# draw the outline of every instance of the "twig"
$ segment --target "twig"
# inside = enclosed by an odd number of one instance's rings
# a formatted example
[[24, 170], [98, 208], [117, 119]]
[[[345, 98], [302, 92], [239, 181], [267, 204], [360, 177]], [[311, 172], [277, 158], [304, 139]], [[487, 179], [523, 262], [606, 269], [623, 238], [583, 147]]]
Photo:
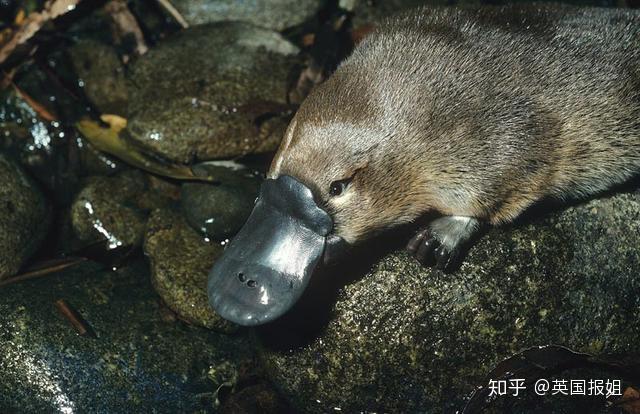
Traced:
[[81, 98], [68, 86], [61, 80], [57, 73], [53, 71], [45, 64], [40, 60], [36, 60], [36, 63], [39, 69], [45, 73], [51, 81], [55, 83], [58, 87], [64, 90], [64, 92], [68, 93], [71, 97], [77, 101]]
[[17, 68], [12, 68], [8, 73], [6, 72], [2, 72], [3, 78], [1, 82], [0, 80], [0, 90], [4, 90], [5, 89], [9, 86], [13, 84], [13, 79], [17, 70]]
[[96, 337], [95, 333], [83, 317], [63, 299], [60, 299], [55, 302], [56, 307], [62, 316], [70, 322], [76, 331], [80, 336], [85, 336]]
[[189, 27], [189, 25], [185, 18], [181, 15], [179, 11], [175, 8], [169, 0], [157, 0], [157, 1], [165, 11], [171, 15], [180, 25], [181, 27], [185, 29]]
[[65, 259], [62, 261], [56, 261], [57, 263], [47, 267], [28, 272], [0, 281], [0, 287], [2, 287], [15, 283], [38, 278], [63, 270], [69, 267], [74, 266], [87, 260], [86, 258], [82, 257]]
[[19, 88], [16, 84], [12, 82], [14, 88], [19, 97], [23, 99], [41, 118], [47, 121], [52, 122], [57, 120], [57, 117], [42, 105], [36, 101], [25, 92]]
[[146, 43], [141, 29], [136, 19], [129, 9], [125, 1], [121, 0], [110, 0], [104, 7], [105, 11], [110, 15], [113, 23], [114, 36], [121, 40], [128, 35], [134, 36], [136, 46], [135, 51], [138, 55], [143, 55], [148, 51], [148, 47]]
[[19, 29], [13, 35], [11, 39], [0, 48], [0, 64], [4, 62], [13, 52], [19, 45], [23, 44], [33, 37], [41, 28], [47, 22], [54, 19], [59, 16], [75, 9], [77, 5], [81, 0], [48, 0], [45, 4], [43, 10], [39, 12], [33, 12], [25, 19]]

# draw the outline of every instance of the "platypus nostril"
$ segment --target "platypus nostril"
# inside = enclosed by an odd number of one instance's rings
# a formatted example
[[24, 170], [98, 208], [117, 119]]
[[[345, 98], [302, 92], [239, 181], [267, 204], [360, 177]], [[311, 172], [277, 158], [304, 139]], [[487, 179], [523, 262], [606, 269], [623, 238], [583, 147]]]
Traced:
[[220, 316], [243, 326], [253, 326], [267, 323], [279, 317], [292, 307], [304, 291], [314, 270], [321, 259], [327, 236], [333, 226], [331, 216], [318, 205], [311, 190], [293, 177], [282, 175], [275, 179], [269, 178], [263, 182], [259, 198], [251, 214], [242, 229], [237, 233], [224, 252], [216, 261], [209, 275], [208, 290], [210, 303]]

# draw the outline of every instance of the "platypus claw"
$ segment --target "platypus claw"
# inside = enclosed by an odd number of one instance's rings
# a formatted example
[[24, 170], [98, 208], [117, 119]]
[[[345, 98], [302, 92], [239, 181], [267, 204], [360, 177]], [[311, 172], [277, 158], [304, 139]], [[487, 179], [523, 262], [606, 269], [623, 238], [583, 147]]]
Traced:
[[409, 241], [407, 245], [408, 252], [415, 256], [418, 261], [425, 266], [434, 266], [438, 269], [444, 271], [450, 271], [455, 264], [455, 259], [458, 255], [455, 250], [448, 249], [427, 228], [420, 231], [413, 237]]
[[438, 269], [448, 272], [455, 270], [460, 263], [461, 252], [463, 251], [464, 247], [481, 226], [477, 219], [471, 217], [457, 216], [445, 216], [434, 220], [426, 227], [417, 232], [409, 241], [407, 245], [407, 250], [421, 263], [426, 266], [434, 266]]
[[460, 249], [458, 248], [451, 250], [447, 249], [445, 246], [441, 246], [436, 252], [436, 268], [437, 268], [445, 272], [450, 272], [456, 269], [459, 264]]

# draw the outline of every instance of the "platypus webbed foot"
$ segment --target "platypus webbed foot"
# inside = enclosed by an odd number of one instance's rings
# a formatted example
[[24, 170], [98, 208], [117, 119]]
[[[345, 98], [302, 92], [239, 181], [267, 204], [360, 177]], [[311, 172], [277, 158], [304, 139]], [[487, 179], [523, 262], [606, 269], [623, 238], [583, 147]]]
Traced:
[[476, 218], [461, 216], [446, 216], [434, 220], [410, 239], [407, 245], [407, 250], [413, 255], [425, 266], [434, 266], [439, 269], [445, 271], [451, 271], [455, 269], [458, 264], [465, 246], [481, 227], [480, 223]]

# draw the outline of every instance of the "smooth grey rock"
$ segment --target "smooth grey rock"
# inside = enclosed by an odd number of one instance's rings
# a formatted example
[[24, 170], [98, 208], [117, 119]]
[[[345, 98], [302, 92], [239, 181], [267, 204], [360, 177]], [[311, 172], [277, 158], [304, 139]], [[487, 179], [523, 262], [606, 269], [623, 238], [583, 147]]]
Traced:
[[[85, 263], [48, 277], [0, 288], [0, 411], [8, 413], [65, 412], [121, 413], [127, 412], [172, 413], [180, 412], [217, 413], [216, 392], [222, 384], [231, 385], [238, 376], [238, 367], [252, 356], [247, 339], [239, 336], [230, 337], [175, 321], [167, 321], [149, 282], [148, 270], [142, 262], [115, 272], [107, 271], [94, 263]], [[53, 302], [63, 299], [84, 318], [97, 337], [79, 336], [70, 323], [57, 312]]]
[[46, 235], [49, 223], [50, 215], [46, 200], [35, 184], [16, 163], [0, 152], [0, 280], [15, 274], [26, 260], [35, 252]]
[[224, 22], [192, 27], [174, 35], [151, 50], [132, 65], [130, 75], [130, 95], [128, 132], [133, 140], [167, 159], [187, 163], [198, 159], [202, 160], [233, 157], [245, 154], [270, 152], [277, 148], [291, 113], [286, 98], [290, 73], [294, 70], [298, 49], [278, 33], [239, 22]]
[[284, 29], [301, 24], [315, 15], [325, 4], [325, 0], [255, 0], [249, 1], [227, 0], [175, 0], [174, 5], [190, 24], [200, 24], [221, 21], [246, 21], [256, 25], [280, 31]]
[[[492, 230], [474, 247], [460, 270], [449, 275], [422, 267], [402, 251], [384, 255], [363, 277], [354, 279], [359, 273], [348, 267], [359, 259], [351, 258], [331, 276], [323, 275], [314, 283], [324, 286], [335, 280], [348, 284], [337, 291], [337, 300], [327, 289], [307, 292], [304, 309], [295, 312], [284, 331], [266, 331], [262, 355], [272, 379], [301, 412], [326, 413], [338, 406], [344, 412], [455, 412], [475, 386], [484, 384], [485, 377], [498, 362], [529, 347], [553, 344], [596, 355], [633, 354], [640, 344], [640, 194], [636, 192], [591, 201], [514, 228]], [[325, 314], [329, 324], [311, 334], [304, 331], [319, 314]], [[302, 343], [285, 340], [284, 332], [292, 339], [298, 335], [307, 338]], [[313, 303], [318, 297], [329, 304], [324, 308]]]
[[192, 227], [214, 241], [222, 241], [235, 235], [240, 229], [252, 211], [259, 189], [260, 179], [255, 173], [239, 164], [238, 163], [205, 163], [198, 165], [196, 169], [201, 169], [216, 180], [217, 184], [201, 183], [186, 183], [181, 186], [181, 208], [186, 219]]

